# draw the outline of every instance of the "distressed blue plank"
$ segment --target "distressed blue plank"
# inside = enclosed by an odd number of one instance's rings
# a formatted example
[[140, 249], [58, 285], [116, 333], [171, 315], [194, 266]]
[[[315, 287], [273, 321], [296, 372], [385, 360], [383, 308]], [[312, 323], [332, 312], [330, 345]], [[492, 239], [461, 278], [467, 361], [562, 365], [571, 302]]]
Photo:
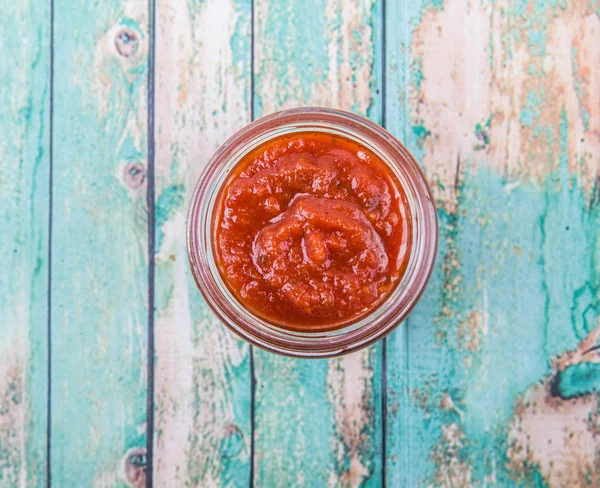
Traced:
[[591, 1], [574, 5], [533, 2], [450, 2], [389, 3], [387, 23], [388, 126], [424, 164], [439, 206], [440, 240], [439, 259], [428, 290], [408, 321], [406, 336], [399, 331], [388, 339], [387, 477], [392, 485], [479, 486], [492, 483], [504, 486], [596, 486], [599, 474], [593, 460], [600, 447], [588, 418], [597, 411], [597, 378], [591, 373], [597, 357], [590, 350], [598, 336], [599, 251], [597, 190], [598, 142], [591, 128], [600, 125], [600, 105], [590, 89], [599, 80], [594, 70], [598, 20]]
[[0, 111], [2, 115], [0, 123], [0, 353], [0, 487], [34, 487], [46, 485], [47, 383], [48, 376], [47, 321], [49, 161], [49, 109], [50, 11], [47, 3], [34, 6], [32, 1], [5, 3], [0, 19]]
[[201, 296], [190, 273], [187, 255], [185, 226], [190, 198], [198, 176], [214, 151], [231, 135], [250, 121], [251, 31], [251, 0], [213, 0], [202, 2], [184, 0], [159, 4], [157, 12], [156, 131], [156, 234], [155, 388], [154, 486], [248, 486], [250, 481], [251, 418], [250, 413], [251, 380], [248, 345], [237, 339], [210, 311]]
[[[256, 401], [255, 462], [256, 486], [380, 486], [382, 482], [381, 369], [381, 344], [367, 350], [335, 360], [294, 360], [255, 350]], [[348, 2], [333, 0], [270, 2], [256, 1], [255, 42], [255, 113], [257, 117], [285, 108], [299, 106], [325, 106], [351, 110], [381, 122], [381, 3], [372, 1]]]
[[54, 4], [54, 60], [52, 278], [51, 478], [55, 486], [125, 486], [126, 482], [143, 487], [143, 458], [146, 444], [147, 272], [146, 146], [147, 142], [146, 97], [148, 37], [147, 2], [108, 0], [93, 3], [56, 0]]
[[[411, 475], [413, 463], [419, 459], [414, 443], [419, 441], [409, 434], [411, 420], [410, 416], [411, 364], [412, 360], [408, 334], [411, 316], [386, 338], [386, 392], [385, 421], [386, 425], [385, 438], [386, 451], [384, 455], [385, 476], [388, 486], [410, 486], [414, 480]], [[419, 161], [422, 155], [411, 131], [411, 118], [408, 98], [411, 75], [410, 47], [413, 30], [420, 19], [422, 5], [420, 1], [411, 2], [399, 1], [386, 1], [385, 29], [385, 72], [386, 86], [384, 103], [386, 116], [385, 127], [407, 147]]]

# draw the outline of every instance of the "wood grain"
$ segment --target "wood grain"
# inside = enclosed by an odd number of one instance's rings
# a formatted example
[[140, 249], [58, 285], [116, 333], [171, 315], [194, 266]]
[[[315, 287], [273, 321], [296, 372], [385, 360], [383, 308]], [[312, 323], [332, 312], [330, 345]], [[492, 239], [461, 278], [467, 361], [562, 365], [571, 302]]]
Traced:
[[[600, 107], [600, 5], [597, 0], [453, 0], [387, 1], [371, 0], [254, 1], [254, 93], [251, 84], [252, 0], [180, 0], [157, 3], [156, 50], [156, 177], [155, 332], [154, 486], [383, 486], [498, 486], [599, 486], [600, 432]], [[147, 96], [149, 37], [148, 2], [135, 0], [54, 1], [54, 100], [50, 100], [51, 4], [26, 1], [4, 4], [0, 22], [0, 127], [0, 270], [0, 487], [46, 486], [48, 465], [54, 486], [145, 487], [148, 312]], [[435, 272], [419, 307], [386, 342], [386, 409], [382, 409], [383, 343], [341, 359], [304, 362], [255, 351], [255, 419], [251, 418], [250, 348], [227, 332], [206, 307], [189, 274], [185, 245], [185, 223], [189, 195], [204, 164], [225, 138], [250, 121], [251, 107], [258, 117], [284, 108], [311, 105], [335, 107], [363, 114], [388, 127], [422, 163], [439, 206], [440, 246]], [[53, 143], [52, 196], [50, 192], [50, 137]], [[51, 301], [46, 286], [51, 267]], [[46, 459], [49, 426], [51, 459]], [[51, 402], [47, 411], [49, 366]], [[50, 197], [53, 220], [48, 227]]]
[[204, 303], [189, 271], [185, 238], [185, 228], [189, 199], [201, 170], [221, 143], [250, 121], [251, 0], [211, 0], [204, 2], [180, 0], [158, 4], [156, 119], [157, 134], [156, 171], [156, 316], [155, 412], [156, 420], [154, 486], [248, 486], [250, 479], [250, 443], [251, 439], [249, 346], [236, 339], [216, 318]]
[[598, 67], [600, 22], [594, 2], [473, 1], [449, 0], [444, 2], [396, 3], [389, 4], [387, 55], [388, 95], [386, 102], [390, 130], [404, 139], [423, 164], [439, 205], [440, 245], [437, 267], [424, 298], [409, 319], [406, 336], [397, 333], [388, 342], [388, 388], [387, 477], [393, 485], [476, 486], [597, 486], [600, 439], [598, 435], [598, 378], [593, 367], [600, 359], [594, 350], [600, 330], [599, 229], [598, 185], [600, 104]]
[[[381, 486], [381, 345], [367, 350], [335, 360], [325, 361], [294, 360], [259, 351], [255, 351], [256, 377], [256, 417], [255, 458], [256, 486]], [[346, 2], [337, 0], [302, 2], [271, 2], [260, 0], [255, 3], [256, 14], [255, 27], [255, 112], [258, 117], [287, 107], [319, 105], [356, 111], [381, 123], [380, 71], [381, 67], [381, 4], [372, 1]]]
[[95, 2], [56, 0], [54, 4], [54, 78], [52, 268], [52, 311], [51, 474], [54, 486], [144, 486], [147, 372], [147, 242], [146, 169], [147, 120], [146, 99], [148, 36], [148, 14], [146, 2], [110, 0]]
[[50, 12], [47, 4], [34, 7], [31, 1], [5, 4], [0, 17], [0, 112], [2, 116], [0, 122], [0, 380], [0, 488], [45, 486], [46, 480], [47, 382], [48, 226], [49, 176], [49, 26]]

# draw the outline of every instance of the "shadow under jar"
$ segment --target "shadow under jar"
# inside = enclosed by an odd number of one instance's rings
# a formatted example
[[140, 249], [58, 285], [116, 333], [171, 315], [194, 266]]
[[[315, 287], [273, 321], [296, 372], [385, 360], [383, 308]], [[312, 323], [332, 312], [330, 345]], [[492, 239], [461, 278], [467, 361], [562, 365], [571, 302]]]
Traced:
[[431, 275], [437, 248], [437, 216], [430, 189], [417, 162], [401, 143], [379, 126], [359, 116], [336, 110], [317, 108], [304, 108], [283, 111], [257, 120], [234, 135], [213, 156], [200, 177], [192, 197], [187, 226], [187, 244], [192, 273], [199, 288], [211, 309], [233, 332], [254, 345], [282, 355], [311, 358], [336, 356], [360, 349], [387, 335], [408, 315], [421, 296]]

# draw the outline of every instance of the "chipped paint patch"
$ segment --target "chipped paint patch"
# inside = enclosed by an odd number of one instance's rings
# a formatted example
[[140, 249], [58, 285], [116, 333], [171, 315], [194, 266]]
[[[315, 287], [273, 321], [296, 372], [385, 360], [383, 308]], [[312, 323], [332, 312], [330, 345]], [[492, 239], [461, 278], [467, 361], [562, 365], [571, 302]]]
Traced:
[[[413, 34], [411, 58], [421, 65], [420, 83], [412, 85], [409, 93], [412, 121], [428, 137], [422, 141], [426, 150], [423, 161], [437, 201], [450, 213], [454, 210], [456, 199], [454, 189], [456, 161], [469, 158], [473, 164], [482, 160], [481, 153], [476, 153], [472, 148], [479, 143], [472, 129], [482, 120], [486, 120], [489, 115], [482, 111], [490, 106], [490, 95], [488, 87], [491, 80], [491, 72], [485, 47], [490, 34], [491, 4], [482, 2], [465, 2], [461, 0], [449, 0], [442, 10], [435, 8], [425, 10], [421, 23]], [[465, 47], [457, 50], [456, 45]]]
[[569, 366], [585, 362], [596, 363], [600, 363], [600, 349], [596, 348], [600, 345], [600, 322], [579, 344], [573, 351], [567, 351], [559, 357], [555, 359], [554, 363], [555, 367], [558, 371], [563, 371]]
[[[411, 55], [414, 62], [419, 62], [419, 83], [413, 81], [411, 89], [411, 114], [413, 122], [427, 138], [421, 140], [426, 149], [423, 161], [429, 177], [434, 183], [435, 196], [443, 207], [450, 211], [456, 198], [452, 193], [454, 161], [459, 158], [469, 161], [474, 169], [482, 163], [492, 161], [499, 173], [514, 178], [532, 178], [539, 182], [556, 168], [553, 155], [560, 151], [559, 129], [562, 111], [566, 109], [569, 132], [569, 169], [578, 179], [590, 199], [600, 167], [596, 156], [600, 151], [600, 87], [600, 51], [593, 48], [600, 43], [600, 18], [581, 2], [572, 2], [557, 15], [555, 7], [539, 8], [530, 1], [518, 7], [507, 0], [493, 2], [449, 0], [442, 10], [435, 8], [427, 9], [414, 35]], [[547, 155], [548, 164], [540, 164], [540, 155]]]
[[474, 310], [473, 310], [467, 314], [467, 317], [458, 324], [457, 333], [457, 341], [459, 350], [465, 350], [474, 353], [478, 352], [482, 341], [482, 335], [486, 335], [488, 333], [487, 322], [487, 318], [484, 313]]
[[33, 472], [28, 471], [27, 448], [28, 437], [29, 411], [26, 373], [28, 364], [23, 358], [28, 356], [24, 341], [19, 338], [4, 337], [2, 341], [7, 340], [11, 347], [5, 347], [0, 362], [0, 486], [15, 486], [36, 485], [36, 480], [32, 478]]
[[439, 442], [436, 446], [431, 454], [432, 459], [436, 466], [436, 470], [433, 476], [433, 480], [427, 485], [430, 487], [441, 487], [445, 488], [462, 487], [467, 488], [472, 486], [471, 478], [472, 478], [471, 468], [465, 457], [466, 438], [464, 433], [456, 423], [441, 426], [442, 433]]
[[542, 384], [532, 386], [519, 401], [515, 409], [515, 416], [510, 426], [509, 437], [510, 448], [507, 453], [510, 468], [517, 480], [521, 479], [522, 473], [532, 468], [539, 469], [548, 485], [559, 487], [588, 486], [597, 486], [600, 481], [595, 463], [600, 453], [600, 434], [598, 428], [598, 396], [592, 395], [570, 400], [563, 400], [550, 395], [550, 384], [546, 381]]
[[[516, 479], [521, 479], [524, 472], [532, 468], [539, 469], [549, 486], [565, 487], [580, 486], [597, 486], [600, 482], [598, 463], [600, 456], [600, 397], [597, 392], [600, 385], [598, 369], [600, 358], [597, 347], [600, 336], [600, 324], [572, 351], [567, 351], [554, 361], [556, 371], [553, 376], [546, 377], [541, 384], [533, 385], [520, 397], [514, 410], [515, 414], [510, 424], [508, 458], [510, 467]], [[594, 374], [584, 374], [593, 368]]]
[[364, 459], [364, 454], [370, 452], [372, 439], [370, 434], [373, 428], [373, 411], [371, 386], [374, 372], [372, 367], [375, 353], [374, 348], [341, 357], [330, 361], [327, 379], [328, 397], [333, 407], [336, 430], [341, 441], [336, 443], [332, 446], [337, 450], [336, 457], [339, 467], [330, 473], [329, 483], [333, 486], [347, 486], [351, 487], [360, 486], [366, 478], [370, 475], [373, 468], [369, 459]]

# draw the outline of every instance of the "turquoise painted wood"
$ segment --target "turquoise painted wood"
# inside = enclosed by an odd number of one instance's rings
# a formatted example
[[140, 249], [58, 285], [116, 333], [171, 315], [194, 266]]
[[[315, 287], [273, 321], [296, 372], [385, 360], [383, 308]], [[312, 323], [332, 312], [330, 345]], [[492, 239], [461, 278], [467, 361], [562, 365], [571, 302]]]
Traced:
[[[283, 358], [259, 350], [255, 351], [256, 402], [254, 467], [256, 486], [381, 486], [382, 480], [381, 343], [367, 350], [340, 359], [311, 361]], [[368, 0], [356, 2], [329, 1], [259, 1], [255, 3], [255, 114], [261, 116], [286, 108], [305, 105], [337, 107], [367, 115], [381, 124], [381, 3]]]
[[214, 0], [202, 2], [184, 0], [158, 4], [157, 18], [156, 113], [156, 234], [155, 385], [154, 486], [246, 486], [250, 485], [251, 443], [251, 379], [249, 346], [238, 340], [220, 324], [201, 298], [189, 270], [185, 237], [185, 227], [189, 200], [199, 174], [220, 144], [250, 121], [251, 29], [251, 2], [247, 0]]
[[33, 2], [23, 1], [3, 5], [0, 21], [0, 184], [0, 488], [45, 486], [46, 480], [47, 383], [48, 376], [47, 335], [49, 156], [49, 61], [50, 57], [49, 28], [50, 11], [46, 3], [34, 9]]
[[[49, 5], [15, 1], [0, 12], [0, 127], [0, 487], [45, 486], [48, 466], [52, 486], [261, 486], [443, 486], [515, 486], [600, 487], [600, 348], [600, 2], [596, 0], [385, 0], [342, 1], [184, 0], [157, 3], [154, 27], [146, 0], [102, 0], [96, 3], [55, 0]], [[417, 156], [431, 182], [439, 211], [440, 247], [430, 286], [412, 316], [384, 341], [363, 352], [330, 361], [296, 361], [249, 348], [220, 325], [203, 302], [188, 271], [185, 243], [186, 208], [197, 176], [217, 146], [256, 116], [299, 105], [322, 105], [355, 111], [383, 124]], [[148, 171], [148, 54], [155, 51], [154, 171]], [[153, 378], [148, 378], [148, 330], [154, 325]], [[153, 472], [147, 472], [147, 433], [152, 432]], [[53, 101], [50, 97], [50, 44], [54, 52]], [[147, 256], [149, 231], [155, 234], [155, 256]], [[148, 181], [155, 183], [155, 201], [147, 201]], [[147, 400], [153, 409], [154, 425], [147, 425]], [[148, 380], [154, 381], [154, 396], [148, 399]], [[150, 315], [148, 298], [153, 293], [155, 308]], [[154, 283], [148, 283], [149, 266], [154, 268]]]
[[54, 0], [53, 185], [52, 234], [51, 440], [51, 476], [53, 486], [143, 486], [143, 453], [146, 445], [147, 339], [148, 304], [146, 171], [147, 119], [146, 98], [148, 38], [148, 11], [145, 2], [110, 0], [95, 2]]
[[599, 272], [598, 147], [599, 102], [598, 41], [600, 23], [595, 2], [471, 2], [451, 0], [443, 2], [391, 2], [387, 12], [387, 98], [389, 127], [422, 161], [439, 205], [440, 243], [437, 267], [425, 296], [404, 327], [388, 340], [388, 424], [386, 465], [391, 486], [598, 486], [598, 437], [597, 354], [593, 349], [599, 336]]

